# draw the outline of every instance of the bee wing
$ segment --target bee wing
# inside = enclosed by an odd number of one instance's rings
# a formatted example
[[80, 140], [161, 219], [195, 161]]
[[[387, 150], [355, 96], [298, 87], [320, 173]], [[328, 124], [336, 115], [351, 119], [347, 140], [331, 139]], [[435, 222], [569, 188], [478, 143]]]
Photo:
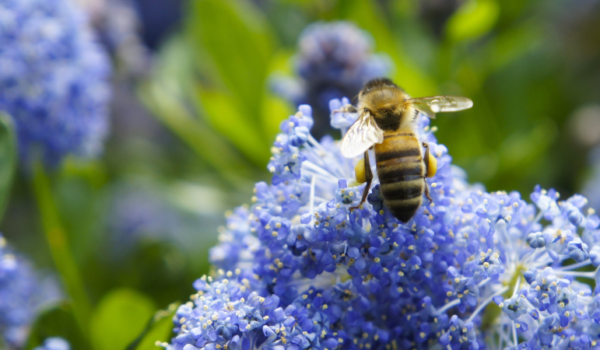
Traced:
[[341, 152], [344, 157], [349, 158], [353, 158], [362, 154], [370, 148], [374, 144], [383, 142], [383, 132], [377, 125], [373, 117], [369, 112], [365, 111], [359, 117], [355, 123], [350, 128], [343, 138], [341, 144]]
[[437, 112], [451, 112], [458, 111], [470, 108], [473, 106], [473, 102], [469, 99], [465, 97], [453, 96], [433, 96], [429, 97], [413, 98], [406, 101], [421, 112], [425, 114], [430, 118], [434, 119]]

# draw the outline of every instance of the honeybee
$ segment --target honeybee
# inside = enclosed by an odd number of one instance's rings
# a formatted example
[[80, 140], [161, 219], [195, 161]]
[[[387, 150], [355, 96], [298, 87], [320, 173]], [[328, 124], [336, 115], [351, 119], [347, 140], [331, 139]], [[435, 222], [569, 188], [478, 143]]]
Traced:
[[356, 166], [357, 181], [366, 184], [359, 207], [366, 201], [373, 177], [370, 165], [368, 150], [374, 145], [377, 172], [380, 182], [380, 188], [385, 204], [396, 218], [405, 223], [411, 219], [421, 205], [423, 194], [432, 202], [425, 178], [434, 176], [437, 170], [437, 162], [434, 156], [430, 154], [429, 145], [419, 140], [415, 121], [420, 111], [433, 120], [437, 112], [451, 112], [472, 108], [473, 102], [466, 97], [440, 96], [412, 98], [402, 89], [386, 78], [379, 78], [367, 82], [359, 94], [358, 107], [345, 106], [346, 111], [355, 111], [361, 113], [341, 141], [341, 152], [344, 157], [353, 158], [364, 153], [364, 157]]

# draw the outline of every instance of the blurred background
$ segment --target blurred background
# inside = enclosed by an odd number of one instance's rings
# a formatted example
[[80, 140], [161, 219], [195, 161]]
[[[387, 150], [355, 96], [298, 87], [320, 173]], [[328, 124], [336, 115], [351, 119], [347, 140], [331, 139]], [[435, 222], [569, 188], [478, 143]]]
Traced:
[[[320, 137], [330, 132], [328, 100], [347, 96], [353, 103], [364, 81], [377, 76], [388, 76], [414, 97], [445, 94], [465, 96], [474, 100], [474, 107], [464, 112], [440, 115], [433, 123], [439, 142], [446, 145], [456, 164], [466, 170], [470, 181], [483, 183], [488, 190], [520, 191], [526, 198], [536, 184], [557, 189], [564, 197], [579, 192], [589, 196], [591, 206], [600, 210], [600, 0], [226, 0], [78, 0], [73, 3], [85, 12], [96, 38], [110, 56], [113, 68], [111, 74], [110, 131], [101, 156], [92, 160], [69, 157], [48, 171], [54, 201], [94, 311], [91, 336], [70, 336], [80, 349], [123, 349], [141, 334], [151, 314], [175, 301], [187, 301], [195, 279], [208, 271], [208, 249], [215, 243], [227, 209], [249, 202], [254, 182], [270, 179], [266, 166], [280, 122], [294, 112], [298, 104], [309, 103], [315, 108], [316, 124], [313, 133]], [[53, 259], [45, 241], [27, 170], [17, 166], [0, 229], [11, 246], [40, 270], [55, 276]], [[120, 303], [136, 304], [132, 318], [118, 331], [101, 322]], [[99, 340], [111, 332], [122, 332], [110, 341]], [[33, 333], [52, 334], [38, 323]], [[33, 348], [43, 336], [37, 338], [22, 347]]]

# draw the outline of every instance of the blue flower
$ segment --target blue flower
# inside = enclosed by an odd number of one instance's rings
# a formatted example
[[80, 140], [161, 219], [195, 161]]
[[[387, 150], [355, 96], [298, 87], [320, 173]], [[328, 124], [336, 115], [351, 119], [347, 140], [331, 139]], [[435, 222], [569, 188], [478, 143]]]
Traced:
[[20, 154], [26, 163], [39, 153], [49, 165], [56, 165], [65, 155], [96, 156], [102, 149], [102, 144], [108, 132], [108, 105], [109, 93], [108, 78], [110, 71], [110, 60], [93, 39], [82, 14], [73, 4], [64, 0], [5, 0], [0, 3], [0, 97], [0, 109], [12, 116], [15, 122]]
[[25, 340], [28, 334], [29, 327], [41, 307], [58, 300], [60, 293], [54, 280], [47, 278], [42, 278], [36, 273], [28, 262], [13, 252], [7, 245], [4, 237], [0, 234], [0, 334], [9, 346], [19, 347]]
[[33, 349], [36, 350], [70, 350], [71, 348], [69, 343], [65, 340], [59, 337], [51, 337], [44, 340], [44, 344]]
[[[369, 349], [408, 348], [427, 349], [438, 346], [451, 349], [508, 348], [593, 348], [600, 339], [600, 313], [595, 292], [573, 278], [598, 279], [596, 273], [579, 270], [599, 262], [600, 220], [593, 211], [581, 212], [586, 200], [578, 195], [562, 201], [557, 192], [536, 187], [528, 204], [517, 192], [486, 192], [482, 186], [468, 184], [462, 170], [454, 166], [445, 146], [438, 144], [425, 116], [418, 116], [416, 129], [421, 140], [429, 143], [431, 154], [437, 158], [438, 170], [435, 176], [427, 180], [433, 202], [426, 201], [406, 225], [397, 220], [386, 207], [381, 196], [377, 178], [365, 204], [351, 212], [350, 207], [358, 205], [364, 185], [356, 183], [354, 169], [357, 159], [346, 159], [340, 155], [339, 143], [326, 136], [319, 142], [308, 132], [313, 124], [311, 108], [302, 104], [296, 114], [283, 122], [273, 147], [268, 167], [272, 174], [272, 183], [256, 183], [252, 206], [238, 208], [227, 220], [227, 228], [219, 235], [220, 243], [211, 250], [210, 259], [215, 271], [213, 286], [227, 282], [230, 289], [218, 287], [239, 309], [252, 293], [263, 298], [276, 298], [271, 308], [263, 309], [256, 305], [247, 307], [254, 316], [244, 323], [221, 310], [223, 304], [214, 302], [214, 291], [204, 292], [211, 295], [207, 302], [219, 309], [204, 309], [222, 317], [232, 335], [211, 341], [224, 348], [243, 344], [242, 349], [274, 348], [307, 349]], [[186, 322], [196, 325], [204, 314], [197, 310], [197, 297], [193, 297], [195, 304], [182, 307], [175, 329], [178, 334], [167, 349], [213, 348], [197, 341]], [[333, 100], [331, 120], [342, 132], [357, 115], [344, 105], [349, 100]], [[205, 281], [195, 286], [204, 291]], [[245, 288], [242, 303], [240, 294], [241, 286]], [[243, 324], [252, 327], [244, 333]]]
[[297, 78], [278, 76], [272, 78], [272, 88], [278, 94], [297, 105], [307, 103], [314, 107], [318, 128], [317, 133], [328, 129], [329, 101], [333, 99], [339, 99], [345, 96], [356, 96], [366, 82], [374, 78], [388, 75], [392, 67], [390, 60], [386, 56], [372, 54], [373, 46], [373, 41], [370, 35], [349, 22], [317, 22], [307, 27], [302, 33], [298, 41], [298, 52], [294, 60], [295, 71]]

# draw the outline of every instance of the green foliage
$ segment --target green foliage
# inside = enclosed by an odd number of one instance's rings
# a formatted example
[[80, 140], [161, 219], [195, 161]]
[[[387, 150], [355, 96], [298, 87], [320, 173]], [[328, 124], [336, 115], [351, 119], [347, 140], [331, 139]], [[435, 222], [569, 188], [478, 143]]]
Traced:
[[5, 210], [10, 195], [13, 178], [16, 166], [16, 155], [17, 157], [16, 143], [13, 126], [10, 117], [5, 114], [0, 112], [0, 222]]
[[131, 344], [127, 348], [127, 350], [156, 350], [156, 342], [164, 342], [169, 341], [173, 333], [173, 323], [172, 319], [179, 305], [175, 303], [170, 305], [167, 310], [160, 310], [155, 314], [139, 337]]
[[495, 0], [468, 0], [453, 15], [449, 20], [446, 29], [446, 35], [450, 41], [457, 42], [476, 39], [486, 34], [493, 29], [496, 22], [499, 16], [499, 6]]
[[42, 163], [38, 161], [34, 166], [32, 184], [33, 190], [37, 204], [44, 234], [55, 265], [66, 288], [66, 292], [73, 301], [73, 312], [80, 328], [84, 332], [88, 331], [89, 317], [91, 310], [91, 305], [86, 292], [79, 265], [74, 258], [68, 238], [63, 225], [61, 219], [55, 199], [49, 176], [47, 175]]
[[[170, 93], [161, 87], [159, 82], [154, 82], [142, 86], [138, 91], [140, 99], [153, 111], [155, 116], [162, 122], [204, 160], [228, 178], [237, 174], [244, 175], [244, 169], [236, 169], [244, 166], [247, 162], [238, 155], [232, 147], [220, 137], [209, 129], [205, 127], [184, 108]], [[235, 182], [235, 178], [230, 181]], [[215, 152], [216, 148], [219, 152]]]
[[374, 37], [376, 45], [375, 51], [384, 53], [390, 56], [396, 68], [394, 76], [394, 80], [400, 82], [402, 86], [411, 86], [411, 93], [415, 96], [421, 96], [432, 95], [436, 93], [437, 89], [433, 80], [424, 73], [411, 61], [411, 57], [403, 50], [402, 45], [398, 45], [398, 40], [393, 35], [380, 8], [378, 8], [375, 1], [371, 0], [348, 0], [340, 7], [341, 17], [357, 24], [358, 26], [367, 31]]
[[[265, 139], [261, 137], [260, 124], [248, 117], [253, 117], [249, 110], [245, 112], [243, 107], [241, 107], [231, 95], [217, 91], [211, 91], [203, 89], [199, 87], [196, 91], [198, 100], [201, 104], [209, 121], [218, 132], [230, 139], [233, 144], [248, 158], [258, 164], [263, 163], [269, 156], [269, 146]], [[259, 117], [259, 112], [254, 115]]]
[[69, 341], [72, 349], [92, 349], [90, 344], [86, 336], [81, 330], [74, 314], [72, 305], [68, 303], [63, 303], [40, 314], [37, 320], [32, 326], [28, 340], [24, 348], [26, 350], [30, 350], [42, 344], [46, 338], [53, 337], [61, 337]]
[[104, 350], [125, 349], [131, 342], [135, 340], [136, 334], [140, 334], [144, 329], [149, 320], [153, 315], [155, 308], [154, 303], [146, 296], [134, 290], [122, 288], [111, 292], [104, 296], [94, 311], [91, 321], [91, 340], [94, 350]]
[[264, 85], [267, 75], [267, 69], [273, 50], [272, 36], [265, 20], [253, 6], [251, 2], [231, 0], [196, 0], [191, 2], [191, 15], [194, 20], [189, 21], [190, 33], [193, 41], [198, 41], [211, 59], [227, 89], [240, 101], [241, 107], [247, 110], [249, 122], [255, 122], [260, 110], [259, 106]]

